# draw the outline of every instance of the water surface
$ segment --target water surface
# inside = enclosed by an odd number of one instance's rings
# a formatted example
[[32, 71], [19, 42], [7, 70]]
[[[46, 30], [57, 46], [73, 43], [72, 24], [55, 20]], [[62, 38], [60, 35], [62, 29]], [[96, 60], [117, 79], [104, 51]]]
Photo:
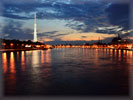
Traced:
[[129, 94], [129, 86], [130, 68], [132, 64], [132, 60], [133, 52], [131, 51], [122, 50], [102, 49], [93, 49], [73, 48], [56, 48], [58, 49], [46, 50], [24, 51], [17, 52], [13, 52], [1, 53], [2, 60], [2, 64], [4, 76], [4, 90], [5, 95], [20, 96], [18, 95], [27, 96], [38, 96], [57, 95], [62, 96], [66, 95], [87, 96], [94, 96], [92, 95], [101, 96], [115, 95], [120, 96], [128, 96]]

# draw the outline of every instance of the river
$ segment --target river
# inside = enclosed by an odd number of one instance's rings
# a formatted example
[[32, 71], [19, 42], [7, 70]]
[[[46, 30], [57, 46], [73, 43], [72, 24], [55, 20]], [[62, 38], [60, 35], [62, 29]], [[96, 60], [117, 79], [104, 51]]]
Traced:
[[56, 49], [44, 50], [23, 51], [15, 52], [7, 52], [1, 53], [1, 57], [2, 59], [1, 63], [3, 68], [4, 79], [3, 84], [4, 82], [4, 95], [9, 96], [51, 96], [55, 95], [60, 96], [109, 96], [128, 96], [129, 94], [129, 89], [130, 83], [129, 85], [130, 77], [130, 69], [132, 65], [133, 57], [133, 51], [120, 50], [104, 49], [96, 49], [74, 48], [54, 48]]

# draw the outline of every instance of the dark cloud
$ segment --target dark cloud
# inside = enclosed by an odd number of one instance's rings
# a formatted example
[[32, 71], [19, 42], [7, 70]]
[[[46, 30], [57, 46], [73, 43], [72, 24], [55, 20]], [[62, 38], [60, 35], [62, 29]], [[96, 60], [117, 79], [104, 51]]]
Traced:
[[[0, 28], [2, 28], [1, 33], [4, 33], [4, 38], [9, 39], [15, 39], [26, 40], [30, 40], [28, 39], [32, 40], [33, 38], [33, 32], [34, 30], [27, 28], [28, 29], [24, 28], [23, 27], [24, 23], [21, 21], [8, 20], [8, 21], [4, 23], [4, 25]], [[59, 37], [66, 35], [68, 34], [57, 33], [59, 32], [57, 31], [52, 31], [50, 32], [46, 32], [38, 33], [38, 37], [41, 38], [45, 37], [48, 38], [56, 40], [57, 38], [59, 40], [58, 36]]]
[[58, 41], [56, 42], [62, 41], [60, 38], [56, 38], [55, 37], [54, 42]]
[[87, 36], [81, 36], [82, 40], [83, 39], [87, 38]]
[[49, 41], [45, 43], [54, 45], [67, 44], [80, 44], [81, 45], [86, 43], [88, 41], [63, 41], [59, 39], [60, 40], [56, 39], [54, 40], [56, 41]]
[[7, 20], [9, 21], [5, 22], [4, 26], [2, 28], [1, 33], [4, 33], [5, 38], [10, 39], [18, 39], [23, 40], [32, 39], [33, 37], [32, 32], [33, 34], [33, 30], [32, 29], [28, 29], [27, 27], [27, 29], [22, 27], [24, 23], [20, 21]]
[[48, 32], [38, 33], [39, 38], [40, 37], [44, 37], [52, 39], [57, 39], [62, 36], [68, 35], [70, 33], [58, 33], [58, 31], [50, 31], [52, 32]]
[[102, 3], [104, 4], [99, 3], [89, 2], [83, 5], [79, 5], [81, 6], [76, 8], [78, 9], [79, 8], [83, 9], [82, 10], [82, 12], [78, 12], [77, 14], [80, 14], [74, 17], [73, 18], [72, 23], [67, 24], [67, 26], [73, 29], [77, 30], [81, 32], [92, 32], [92, 31], [94, 32], [96, 27], [101, 26], [106, 26], [104, 25], [108, 23], [108, 20], [106, 16], [105, 15], [104, 9], [106, 8], [106, 4]]
[[69, 33], [64, 34], [60, 33], [54, 36], [57, 37], [68, 35]]
[[55, 34], [59, 31], [53, 31], [49, 32], [40, 33], [46, 35], [52, 34]]
[[8, 13], [3, 13], [1, 14], [5, 17], [16, 19], [22, 19], [24, 20], [31, 19], [25, 16], [15, 15]]
[[96, 30], [97, 33], [101, 33], [108, 34], [116, 34], [116, 31], [110, 30]]
[[74, 21], [69, 21], [68, 24], [64, 25], [67, 27], [71, 27], [69, 28], [79, 31], [84, 30], [84, 25], [85, 27], [84, 23], [76, 22], [77, 21], [72, 22]]
[[[32, 2], [26, 2], [26, 0], [15, 1], [13, 2], [9, 2], [9, 0], [2, 0], [3, 2], [3, 14], [2, 16], [11, 18], [16, 19], [33, 19], [33, 13], [37, 12], [37, 18], [42, 19], [57, 19], [70, 20], [76, 23], [68, 23], [66, 26], [79, 31], [82, 32], [88, 32], [95, 31], [95, 28], [101, 26], [106, 26], [109, 24], [115, 25], [119, 25], [125, 28], [126, 29], [128, 29], [129, 25], [129, 8], [128, 10], [129, 6], [128, 4], [113, 4], [106, 2], [101, 2], [105, 0], [99, 0], [99, 3], [97, 0], [93, 1], [83, 0], [70, 0], [72, 1], [66, 0], [61, 1], [57, 0], [48, 0], [50, 1], [45, 0], [44, 2], [40, 1], [33, 0]], [[21, 13], [26, 13], [22, 15]]]
[[[129, 30], [129, 10], [130, 12], [129, 8], [129, 4], [125, 3], [123, 4], [113, 4], [107, 5], [109, 6], [105, 9], [105, 13], [107, 16], [108, 21], [109, 19], [109, 25], [106, 27], [102, 29], [97, 29], [96, 32], [98, 33], [111, 34], [115, 34], [122, 33], [124, 31]], [[113, 28], [108, 28], [111, 27]], [[112, 27], [113, 26], [115, 27]]]
[[128, 3], [124, 4], [126, 3], [122, 4], [113, 4], [109, 6], [106, 10], [106, 12], [108, 16], [109, 20], [112, 25], [117, 25], [122, 27], [126, 30], [130, 29], [129, 28], [129, 12], [130, 14], [129, 10], [130, 11], [129, 9], [130, 5]]
[[[32, 19], [33, 17], [33, 13], [36, 12], [37, 12], [37, 17], [41, 19], [59, 19], [70, 19], [76, 21], [83, 21], [90, 20], [95, 17], [97, 17], [103, 13], [102, 9], [103, 9], [104, 4], [100, 3], [81, 0], [75, 2], [87, 2], [85, 3], [81, 3], [80, 5], [75, 3], [65, 4], [67, 3], [59, 2], [57, 4], [57, 0], [55, 0], [56, 2], [46, 2], [35, 1], [35, 0], [31, 3], [23, 2], [26, 0], [21, 0], [21, 2], [4, 2], [8, 0], [5, 0], [3, 3], [3, 16], [5, 17], [23, 19]], [[22, 17], [21, 13], [25, 13], [25, 17], [24, 14]], [[73, 1], [74, 3], [74, 0]]]

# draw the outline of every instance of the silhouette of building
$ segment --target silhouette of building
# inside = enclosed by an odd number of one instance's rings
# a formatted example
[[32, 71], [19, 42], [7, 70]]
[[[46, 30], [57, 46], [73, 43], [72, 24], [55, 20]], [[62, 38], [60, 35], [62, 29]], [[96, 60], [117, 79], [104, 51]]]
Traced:
[[118, 34], [118, 36], [112, 39], [111, 44], [119, 44], [123, 41], [122, 40], [120, 36], [120, 34]]

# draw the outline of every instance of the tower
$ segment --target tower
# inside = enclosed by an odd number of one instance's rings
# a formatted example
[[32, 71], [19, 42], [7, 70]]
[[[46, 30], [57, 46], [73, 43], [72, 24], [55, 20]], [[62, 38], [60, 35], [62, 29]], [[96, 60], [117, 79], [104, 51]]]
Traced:
[[34, 19], [34, 37], [33, 42], [37, 42], [37, 31], [36, 18], [36, 14], [35, 12]]
[[120, 34], [118, 32], [118, 38], [120, 38]]
[[99, 41], [97, 42], [101, 43], [101, 40], [99, 36]]

